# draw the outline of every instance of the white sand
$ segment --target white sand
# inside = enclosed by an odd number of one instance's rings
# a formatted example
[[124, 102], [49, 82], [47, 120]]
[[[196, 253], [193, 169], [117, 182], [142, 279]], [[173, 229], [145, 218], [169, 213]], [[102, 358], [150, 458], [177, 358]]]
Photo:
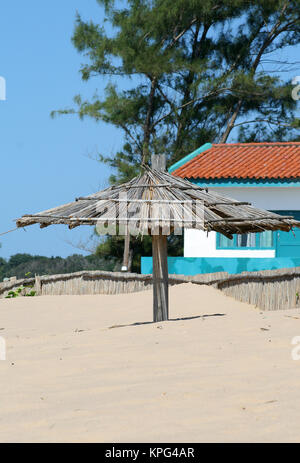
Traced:
[[[170, 311], [171, 321], [157, 324], [148, 323], [152, 318], [152, 291], [115, 296], [54, 296], [0, 300], [0, 333], [7, 341], [7, 361], [0, 361], [0, 442], [7, 442], [212, 442], [249, 442], [300, 441], [300, 362], [291, 359], [291, 339], [300, 334], [300, 310], [264, 312], [225, 296], [212, 288], [187, 284], [170, 288]], [[127, 325], [110, 329], [111, 325]]]

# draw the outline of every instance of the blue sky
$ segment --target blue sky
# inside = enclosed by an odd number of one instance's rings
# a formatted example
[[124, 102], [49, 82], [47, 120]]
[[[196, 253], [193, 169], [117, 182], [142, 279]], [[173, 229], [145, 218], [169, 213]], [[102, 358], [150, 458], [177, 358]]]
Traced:
[[[62, 116], [55, 119], [50, 118], [50, 111], [71, 106], [73, 96], [79, 93], [87, 98], [104, 87], [105, 81], [96, 78], [87, 84], [81, 81], [79, 69], [84, 58], [77, 53], [71, 42], [76, 10], [85, 19], [93, 18], [94, 22], [103, 22], [103, 12], [95, 0], [71, 0], [44, 2], [33, 0], [22, 2], [13, 0], [2, 5], [0, 21], [0, 75], [6, 79], [7, 89], [7, 100], [0, 102], [1, 135], [0, 140], [1, 171], [0, 180], [0, 234], [14, 227], [14, 219], [26, 213], [33, 213], [71, 201], [77, 196], [89, 194], [107, 186], [108, 168], [89, 158], [98, 152], [109, 155], [122, 145], [122, 134], [112, 127], [89, 120], [81, 121], [75, 116]], [[79, 251], [70, 244], [87, 240], [92, 233], [92, 227], [80, 227], [70, 231], [66, 226], [54, 226], [42, 230], [36, 225], [0, 237], [0, 256], [6, 257], [19, 252], [52, 256], [66, 256]], [[279, 57], [297, 61], [296, 49], [280, 52]], [[289, 78], [300, 74], [300, 69], [291, 71]]]
[[[88, 194], [106, 186], [109, 173], [108, 168], [88, 158], [98, 151], [109, 155], [122, 144], [121, 133], [103, 124], [95, 124], [92, 120], [81, 121], [75, 116], [62, 116], [52, 120], [49, 115], [52, 110], [71, 106], [73, 96], [78, 93], [88, 96], [92, 95], [97, 87], [101, 88], [102, 84], [95, 80], [90, 83], [83, 83], [78, 72], [83, 58], [76, 51], [71, 42], [76, 10], [84, 17], [101, 22], [103, 18], [102, 12], [95, 0], [72, 0], [44, 2], [37, 0], [5, 2], [1, 9], [0, 28], [1, 45], [0, 50], [0, 75], [6, 79], [7, 91], [7, 101], [0, 101], [1, 134], [0, 141], [1, 168], [0, 185], [0, 233], [15, 227], [13, 219], [27, 213], [40, 211], [73, 200], [76, 196]], [[66, 256], [78, 251], [65, 241], [76, 243], [91, 235], [92, 227], [81, 227], [71, 231], [65, 226], [56, 226], [41, 230], [37, 225], [0, 237], [0, 256], [7, 257], [18, 252], [26, 252], [34, 254]]]

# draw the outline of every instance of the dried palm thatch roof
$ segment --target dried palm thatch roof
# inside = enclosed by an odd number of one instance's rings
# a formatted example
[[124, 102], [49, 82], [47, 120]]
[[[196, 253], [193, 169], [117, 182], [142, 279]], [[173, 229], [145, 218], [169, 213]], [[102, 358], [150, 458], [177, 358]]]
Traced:
[[289, 231], [295, 226], [300, 228], [300, 223], [289, 216], [282, 216], [253, 207], [250, 203], [240, 202], [207, 189], [194, 185], [189, 181], [173, 176], [168, 173], [145, 167], [144, 172], [129, 182], [118, 186], [112, 186], [89, 196], [77, 198], [75, 202], [70, 203], [35, 214], [25, 215], [16, 221], [17, 227], [22, 227], [37, 223], [43, 228], [53, 224], [65, 224], [72, 228], [82, 225], [89, 225], [115, 223], [120, 226], [129, 223], [131, 234], [157, 234], [157, 228], [168, 230], [163, 234], [169, 234], [177, 228], [196, 228], [208, 231], [217, 231], [230, 238], [235, 233], [261, 232], [265, 230], [278, 230]]

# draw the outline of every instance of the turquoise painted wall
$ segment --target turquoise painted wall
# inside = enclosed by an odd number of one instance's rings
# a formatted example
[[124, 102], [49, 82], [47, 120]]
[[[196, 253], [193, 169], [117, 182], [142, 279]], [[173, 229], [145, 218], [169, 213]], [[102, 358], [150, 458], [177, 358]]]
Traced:
[[[276, 257], [280, 258], [293, 256], [293, 258], [300, 258], [300, 228], [294, 228], [294, 230], [289, 232], [277, 231], [275, 233], [276, 241], [275, 239], [276, 249]], [[300, 211], [288, 210], [284, 211], [273, 211], [282, 215], [293, 216], [296, 220], [300, 221]]]
[[[217, 257], [213, 258], [201, 258], [179, 257], [168, 257], [169, 274], [194, 275], [204, 273], [212, 273], [222, 271], [226, 271], [233, 274], [240, 273], [244, 271], [252, 271], [269, 270], [283, 268], [290, 268], [300, 266], [300, 257], [261, 258], [221, 258]], [[153, 269], [152, 263], [152, 257], [141, 257], [141, 274], [151, 274]]]

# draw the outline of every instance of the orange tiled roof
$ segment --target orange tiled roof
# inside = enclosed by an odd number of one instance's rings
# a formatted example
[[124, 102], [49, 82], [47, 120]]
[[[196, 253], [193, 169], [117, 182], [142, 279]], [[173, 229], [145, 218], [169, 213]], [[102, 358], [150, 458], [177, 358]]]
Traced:
[[300, 177], [300, 142], [284, 142], [276, 143], [243, 143], [221, 144], [213, 144], [211, 149], [204, 151], [171, 173], [174, 175], [185, 178], [199, 178], [210, 179], [231, 178], [248, 179], [246, 178], [259, 179], [293, 178]]

